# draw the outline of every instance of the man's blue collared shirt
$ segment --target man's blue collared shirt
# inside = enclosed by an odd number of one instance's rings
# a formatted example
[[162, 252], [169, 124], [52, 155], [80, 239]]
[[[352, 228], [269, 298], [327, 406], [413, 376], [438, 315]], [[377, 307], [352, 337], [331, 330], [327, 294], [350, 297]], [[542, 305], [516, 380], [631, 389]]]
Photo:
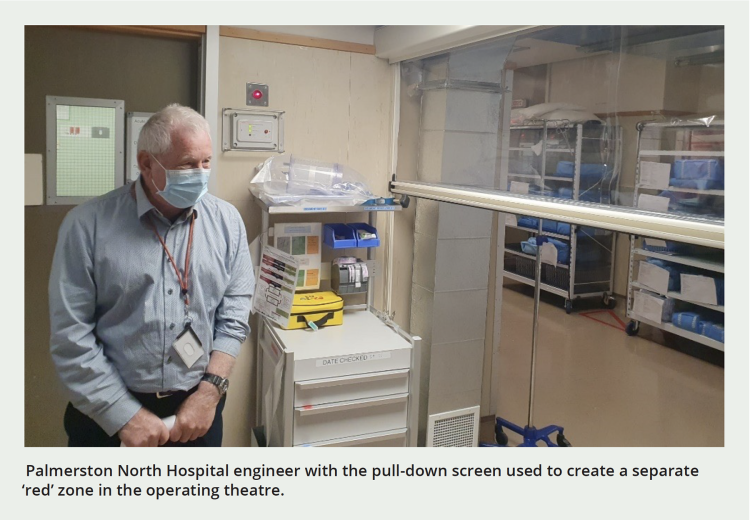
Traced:
[[[254, 279], [245, 228], [238, 211], [230, 204], [208, 194], [172, 224], [149, 201], [139, 180], [79, 206], [69, 212], [60, 228], [49, 285], [51, 329], [51, 353], [61, 379], [70, 392], [73, 405], [96, 421], [108, 434], [113, 435], [132, 418], [141, 406], [129, 391], [150, 393], [190, 389], [199, 383], [213, 351], [220, 351], [236, 357], [249, 331], [248, 323]], [[189, 275], [189, 314], [193, 329], [203, 344], [204, 354], [189, 370], [170, 345], [185, 328], [185, 307], [176, 273], [149, 223], [150, 219], [164, 240], [180, 271], [184, 270], [192, 211], [196, 214]]]

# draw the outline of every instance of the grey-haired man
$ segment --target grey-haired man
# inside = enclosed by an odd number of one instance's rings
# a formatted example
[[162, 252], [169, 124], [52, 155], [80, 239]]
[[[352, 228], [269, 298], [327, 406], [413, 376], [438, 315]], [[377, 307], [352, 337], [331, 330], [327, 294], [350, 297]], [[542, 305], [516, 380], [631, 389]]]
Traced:
[[[58, 372], [71, 397], [64, 420], [70, 446], [156, 446], [163, 445], [221, 446], [222, 433], [221, 413], [233, 363], [249, 331], [248, 321], [254, 280], [244, 225], [235, 207], [207, 193], [212, 147], [208, 124], [202, 116], [190, 108], [172, 104], [151, 117], [141, 131], [138, 147], [139, 180], [71, 209], [60, 228], [49, 286], [51, 329], [51, 353]], [[171, 432], [161, 419], [176, 414]]]

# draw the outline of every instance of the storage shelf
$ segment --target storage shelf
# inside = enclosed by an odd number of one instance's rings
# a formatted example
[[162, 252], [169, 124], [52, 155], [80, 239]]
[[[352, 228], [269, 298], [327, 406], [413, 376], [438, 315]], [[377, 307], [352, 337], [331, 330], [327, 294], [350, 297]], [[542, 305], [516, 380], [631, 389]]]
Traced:
[[[601, 127], [567, 121], [536, 121], [510, 127], [512, 145], [509, 149], [516, 160], [525, 162], [533, 161], [534, 170], [527, 163], [512, 166], [508, 178], [515, 181], [522, 181], [538, 186], [545, 186], [552, 191], [562, 188], [580, 188], [574, 191], [576, 200], [584, 190], [576, 185], [587, 185], [594, 180], [580, 174], [586, 146], [594, 141], [602, 142], [605, 138]], [[590, 267], [568, 263], [546, 267], [545, 275], [551, 270], [555, 271], [547, 282], [542, 284], [542, 290], [561, 296], [566, 299], [566, 306], [574, 300], [611, 294], [613, 288], [612, 271], [607, 267], [608, 279], [593, 283], [570, 283], [571, 278], [575, 280], [577, 268]], [[538, 230], [537, 226], [530, 228], [518, 226], [516, 221], [515, 225], [505, 227], [519, 229], [533, 236], [553, 237], [569, 244], [572, 258], [576, 257], [577, 237], [573, 232], [579, 228], [575, 226], [566, 234]], [[509, 242], [504, 246], [509, 264], [505, 277], [533, 286], [535, 280], [522, 276], [513, 270], [511, 263], [519, 258], [535, 260], [537, 255], [528, 255], [519, 250], [510, 248], [518, 245]], [[591, 265], [605, 262], [609, 265], [614, 255], [615, 243], [611, 242], [611, 247], [599, 243], [591, 246], [602, 248], [602, 258]], [[612, 177], [596, 179], [600, 182], [609, 179], [612, 189], [617, 189], [620, 167], [619, 154], [614, 154], [616, 159]], [[613, 127], [607, 138], [615, 145], [614, 152], [621, 147], [622, 134], [620, 127]], [[570, 161], [574, 166], [570, 176], [557, 173], [556, 164], [560, 161]], [[587, 272], [583, 280], [590, 280]], [[528, 194], [541, 196], [540, 192]], [[523, 135], [519, 134], [522, 129], [526, 131]], [[558, 286], [552, 286], [559, 281]]]
[[659, 191], [668, 191], [673, 192], [692, 193], [717, 196], [724, 196], [725, 194], [724, 190], [707, 189], [687, 188], [671, 187], [664, 188], [660, 188], [649, 186], [643, 185], [639, 185], [638, 189], [654, 190]]
[[635, 281], [630, 284], [631, 286], [638, 289], [657, 294], [696, 305], [720, 312], [724, 313], [724, 306], [714, 305], [694, 301], [686, 299], [682, 296], [680, 292], [672, 291], [668, 291], [667, 294], [663, 294], [650, 287], [646, 286], [639, 282]]
[[[566, 153], [575, 153], [575, 149], [565, 148], [547, 148], [545, 152]], [[532, 147], [509, 147], [508, 150], [512, 152], [526, 151], [533, 152]], [[540, 153], [536, 155], [541, 155], [541, 153]]]
[[541, 181], [542, 177], [539, 175], [534, 174], [512, 173], [508, 173], [509, 178], [510, 177], [535, 179]]
[[671, 323], [667, 322], [658, 323], [650, 320], [645, 319], [637, 315], [633, 312], [629, 310], [628, 317], [638, 321], [661, 329], [674, 334], [702, 344], [720, 351], [724, 352], [724, 344], [718, 341], [712, 339], [706, 336], [702, 335], [677, 327]]
[[[526, 285], [535, 286], [535, 279], [528, 278], [519, 274], [503, 270], [503, 276], [513, 280], [519, 282], [526, 284]], [[539, 283], [542, 290], [561, 296], [565, 298], [569, 298], [569, 291], [552, 286], [544, 283]]]
[[[570, 240], [570, 236], [561, 234], [554, 233], [543, 231], [542, 235], [566, 240]], [[515, 225], [510, 225], [506, 224], [506, 227], [526, 231], [531, 233], [538, 234], [538, 230], [531, 228]]]
[[508, 177], [521, 178], [533, 179], [540, 182], [545, 181], [573, 182], [574, 178], [555, 176], [545, 176], [543, 177], [538, 175], [532, 174], [508, 173]]
[[682, 156], [703, 157], [724, 157], [725, 152], [721, 151], [676, 151], [654, 150], [641, 150], [639, 153], [640, 156], [671, 156], [678, 157]]
[[640, 248], [635, 248], [634, 253], [642, 256], [660, 259], [680, 264], [704, 269], [715, 272], [724, 273], [724, 264], [720, 261], [702, 258], [679, 255], [672, 255], [648, 251]]
[[[537, 260], [536, 259], [535, 255], [531, 255], [505, 247], [504, 250], [505, 252], [533, 260]], [[558, 263], [554, 265], [559, 268], [569, 269], [569, 265]]]
[[302, 207], [292, 206], [269, 206], [265, 203], [254, 197], [254, 198], [263, 211], [267, 211], [271, 214], [298, 214], [321, 213], [357, 213], [375, 211], [402, 211], [401, 205], [367, 206], [362, 205], [348, 206], [327, 205], [324, 203], [317, 205], [311, 205]]

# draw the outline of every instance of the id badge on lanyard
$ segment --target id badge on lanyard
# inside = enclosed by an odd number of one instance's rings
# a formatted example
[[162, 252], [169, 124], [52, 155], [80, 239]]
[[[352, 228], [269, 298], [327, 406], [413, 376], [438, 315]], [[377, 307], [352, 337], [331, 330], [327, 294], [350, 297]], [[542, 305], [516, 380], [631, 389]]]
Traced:
[[188, 245], [185, 264], [184, 277], [180, 272], [175, 261], [170, 252], [166, 244], [158, 232], [153, 222], [149, 219], [152, 228], [164, 249], [176, 273], [185, 305], [185, 313], [184, 328], [172, 344], [172, 349], [174, 349], [187, 368], [191, 368], [198, 360], [202, 358], [204, 352], [202, 344], [192, 327], [191, 320], [189, 316], [189, 289], [188, 285], [190, 256], [192, 248], [193, 234], [195, 219], [195, 212], [191, 217]]

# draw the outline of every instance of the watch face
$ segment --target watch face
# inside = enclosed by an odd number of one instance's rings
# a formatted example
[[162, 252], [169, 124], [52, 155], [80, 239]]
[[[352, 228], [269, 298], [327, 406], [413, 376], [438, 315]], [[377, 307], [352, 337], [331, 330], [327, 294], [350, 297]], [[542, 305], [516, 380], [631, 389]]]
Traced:
[[228, 389], [229, 383], [228, 379], [224, 379], [220, 384], [219, 386], [222, 392], [222, 393], [226, 393]]

